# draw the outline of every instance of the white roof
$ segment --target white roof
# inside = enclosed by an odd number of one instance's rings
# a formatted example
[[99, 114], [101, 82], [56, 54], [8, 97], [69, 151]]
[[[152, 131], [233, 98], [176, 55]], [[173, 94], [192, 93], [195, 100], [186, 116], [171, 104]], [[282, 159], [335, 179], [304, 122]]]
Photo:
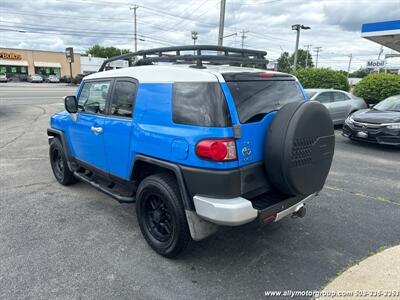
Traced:
[[202, 69], [192, 68], [187, 65], [172, 65], [160, 64], [158, 65], [154, 65], [138, 66], [106, 71], [95, 73], [85, 77], [84, 80], [92, 79], [96, 79], [114, 77], [131, 77], [136, 79], [141, 83], [162, 83], [185, 82], [215, 82], [223, 80], [221, 76], [222, 73], [233, 72], [258, 72], [279, 73], [277, 72], [268, 71], [261, 69], [246, 68], [218, 65], [206, 65], [206, 68]]

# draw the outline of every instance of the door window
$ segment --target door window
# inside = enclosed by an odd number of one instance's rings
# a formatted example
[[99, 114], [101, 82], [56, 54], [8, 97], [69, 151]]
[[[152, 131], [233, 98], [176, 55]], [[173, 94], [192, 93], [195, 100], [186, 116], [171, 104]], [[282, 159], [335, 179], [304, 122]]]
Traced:
[[132, 82], [120, 80], [116, 82], [115, 87], [113, 93], [111, 107], [111, 115], [126, 117], [132, 117], [132, 114], [135, 96], [136, 90], [136, 84]]
[[78, 106], [78, 110], [81, 112], [85, 112], [97, 114], [105, 114], [106, 104], [107, 98], [111, 81], [91, 81], [89, 82], [85, 82], [79, 97]]
[[327, 92], [319, 94], [316, 98], [317, 101], [321, 103], [330, 103], [331, 101], [331, 93]]
[[343, 101], [348, 100], [346, 95], [343, 93], [338, 92], [334, 92], [333, 95], [334, 102], [339, 102]]

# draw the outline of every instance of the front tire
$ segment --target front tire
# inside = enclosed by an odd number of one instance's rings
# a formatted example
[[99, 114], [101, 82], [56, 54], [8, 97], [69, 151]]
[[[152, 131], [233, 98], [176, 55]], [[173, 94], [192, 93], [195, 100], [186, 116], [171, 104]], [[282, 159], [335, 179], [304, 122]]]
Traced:
[[69, 170], [63, 147], [59, 139], [57, 138], [53, 138], [50, 143], [49, 155], [50, 157], [50, 163], [55, 177], [58, 182], [63, 185], [70, 185], [77, 182], [77, 180], [74, 176], [73, 173]]
[[142, 233], [148, 244], [159, 254], [165, 257], [171, 258], [175, 257], [183, 251], [188, 245], [191, 240], [190, 232], [176, 179], [171, 174], [157, 174], [145, 178], [140, 184], [138, 188], [136, 200], [136, 209], [137, 219]]

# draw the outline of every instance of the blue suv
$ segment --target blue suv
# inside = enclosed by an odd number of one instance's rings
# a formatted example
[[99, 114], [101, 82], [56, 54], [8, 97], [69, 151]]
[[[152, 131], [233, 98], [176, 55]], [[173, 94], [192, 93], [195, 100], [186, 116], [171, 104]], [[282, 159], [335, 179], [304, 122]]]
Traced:
[[[84, 78], [75, 96], [64, 97], [66, 111], [52, 115], [48, 131], [51, 167], [58, 182], [65, 185], [83, 181], [123, 203], [136, 203], [137, 219], [146, 242], [158, 253], [167, 257], [175, 257], [193, 240], [198, 241], [215, 232], [219, 226], [236, 226], [248, 223], [264, 223], [275, 222], [286, 216], [301, 217], [305, 215], [305, 201], [319, 192], [323, 187], [331, 165], [334, 148], [334, 133], [331, 119], [326, 107], [314, 101], [307, 101], [301, 85], [293, 75], [265, 70], [267, 52], [214, 46], [182, 46], [141, 51], [116, 57], [105, 61], [99, 72]], [[131, 68], [104, 71], [109, 63], [120, 59], [130, 59]]]

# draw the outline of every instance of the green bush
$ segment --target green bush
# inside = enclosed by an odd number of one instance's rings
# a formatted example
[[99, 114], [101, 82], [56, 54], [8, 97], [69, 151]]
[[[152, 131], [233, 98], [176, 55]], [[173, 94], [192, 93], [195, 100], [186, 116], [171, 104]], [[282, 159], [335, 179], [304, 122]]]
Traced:
[[374, 104], [379, 102], [392, 95], [400, 94], [400, 75], [380, 73], [382, 74], [371, 74], [362, 79], [354, 88], [354, 94], [365, 99], [369, 103]]
[[330, 88], [347, 91], [349, 90], [349, 84], [346, 76], [340, 71], [336, 71], [331, 69], [325, 68], [305, 68], [297, 70], [293, 73], [300, 81], [304, 88]]

